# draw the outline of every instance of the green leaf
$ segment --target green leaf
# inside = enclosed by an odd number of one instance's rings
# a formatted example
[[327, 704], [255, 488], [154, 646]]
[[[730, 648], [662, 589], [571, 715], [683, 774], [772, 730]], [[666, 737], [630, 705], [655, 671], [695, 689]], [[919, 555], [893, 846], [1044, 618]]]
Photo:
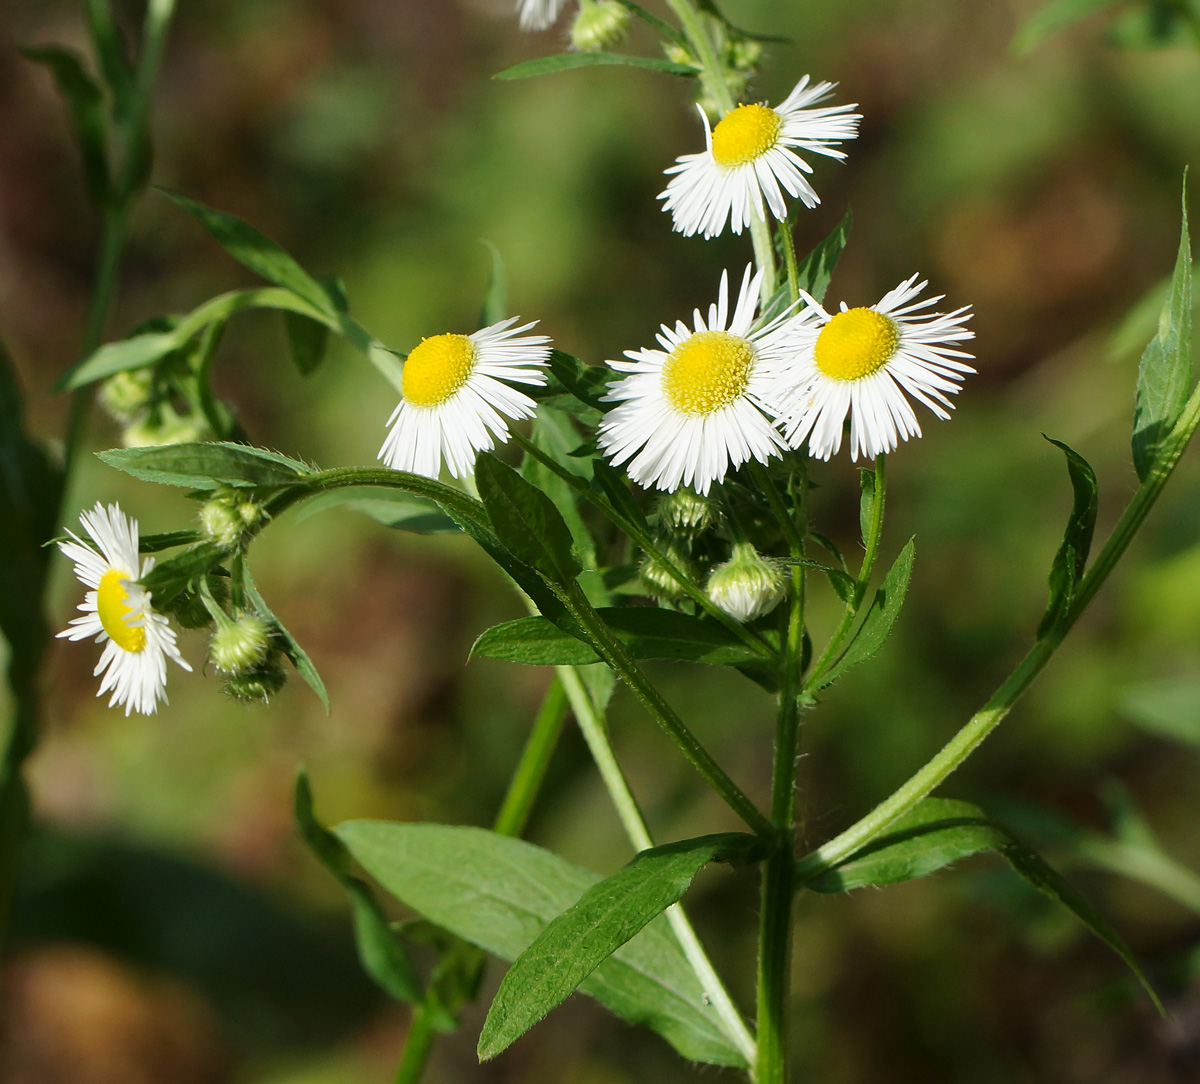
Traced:
[[[714, 665], [740, 666], [761, 663], [763, 659], [717, 622], [683, 613], [651, 607], [627, 607], [623, 608], [601, 608], [596, 611], [635, 659], [671, 659]], [[529, 617], [497, 625], [481, 634], [471, 649], [471, 657], [485, 657], [536, 665], [584, 665], [601, 661], [592, 647], [541, 617]]]
[[214, 489], [224, 485], [243, 488], [288, 485], [314, 473], [306, 464], [274, 452], [236, 443], [183, 443], [163, 446], [116, 449], [96, 453], [107, 464], [143, 480], [198, 489]]
[[[550, 921], [573, 905], [602, 878], [532, 844], [472, 827], [358, 821], [339, 825], [335, 831], [366, 871], [390, 893], [425, 918], [505, 960], [515, 960], [533, 942]], [[704, 993], [665, 918], [656, 919], [597, 968], [580, 988], [628, 1022], [653, 1028], [689, 1060], [728, 1065], [745, 1065], [739, 1053], [721, 1032], [719, 1018]]]
[[759, 844], [756, 837], [729, 833], [681, 841], [642, 852], [620, 871], [589, 888], [574, 905], [550, 922], [507, 972], [488, 1013], [478, 1044], [479, 1059], [485, 1061], [499, 1054], [573, 992], [603, 962], [668, 907], [680, 899], [702, 867], [712, 860], [746, 861]]
[[212, 541], [203, 541], [175, 556], [154, 566], [140, 581], [150, 592], [157, 608], [162, 609], [219, 564], [227, 554], [227, 549]]
[[698, 74], [699, 69], [692, 65], [682, 64], [656, 58], [644, 58], [604, 52], [586, 52], [582, 53], [566, 53], [519, 63], [496, 74], [492, 77], [499, 80], [514, 80], [554, 73], [564, 70], [595, 66], [631, 66], [679, 76], [693, 77]]
[[336, 326], [338, 322], [338, 309], [329, 292], [306, 271], [281, 247], [252, 226], [233, 215], [210, 208], [181, 194], [165, 189], [159, 190], [196, 217], [228, 254], [247, 268], [277, 286], [291, 291], [303, 299]]
[[[580, 511], [578, 495], [569, 483], [535, 457], [527, 454], [521, 465], [520, 474], [549, 498], [562, 515], [570, 532], [575, 551], [586, 568], [594, 568], [598, 562], [592, 535]], [[571, 458], [570, 453], [579, 443], [579, 436], [567, 413], [542, 403], [533, 419], [530, 440], [566, 470], [586, 480], [592, 463]]]
[[243, 562], [242, 569], [244, 586], [247, 596], [260, 615], [273, 623], [277, 635], [283, 642], [283, 650], [295, 667], [297, 671], [321, 701], [327, 715], [330, 711], [329, 697], [318, 671], [305, 651], [269, 608], [258, 590], [248, 567]]
[[419, 981], [400, 938], [393, 932], [385, 915], [366, 884], [351, 873], [353, 859], [344, 843], [316, 819], [310, 783], [306, 772], [301, 770], [296, 779], [294, 809], [297, 826], [313, 854], [346, 890], [352, 909], [355, 938], [360, 961], [368, 975], [391, 997], [408, 1002], [418, 1002], [422, 996]]
[[633, 495], [627, 475], [615, 468], [605, 460], [596, 457], [592, 464], [594, 485], [601, 490], [616, 513], [635, 528], [648, 534], [650, 530], [642, 510]]
[[139, 540], [139, 552], [143, 554], [155, 553], [167, 549], [196, 543], [202, 540], [201, 532], [194, 530], [187, 529], [141, 536]]
[[1074, 492], [1073, 506], [1062, 542], [1055, 556], [1049, 576], [1050, 599], [1036, 634], [1040, 638], [1056, 630], [1073, 606], [1078, 585], [1083, 576], [1093, 537], [1098, 507], [1098, 488], [1095, 474], [1088, 462], [1063, 442], [1045, 437], [1064, 452]]
[[572, 551], [572, 537], [562, 515], [547, 496], [493, 456], [485, 453], [478, 457], [475, 476], [479, 493], [500, 543], [515, 557], [531, 567], [553, 584], [564, 586], [573, 582], [582, 568]]
[[325, 324], [296, 313], [284, 312], [285, 328], [293, 361], [301, 375], [307, 376], [316, 370], [324, 358], [327, 349], [329, 337], [329, 327]]
[[830, 685], [852, 667], [868, 659], [880, 649], [890, 633], [902, 606], [911, 575], [914, 556], [914, 542], [911, 538], [899, 555], [876, 592], [865, 618], [856, 635], [839, 659], [820, 677], [820, 688]]
[[1187, 677], [1138, 684], [1125, 689], [1118, 703], [1120, 712], [1138, 726], [1152, 733], [1200, 748], [1200, 678]]
[[964, 802], [927, 797], [886, 832], [836, 867], [807, 882], [804, 886], [819, 892], [838, 892], [866, 886], [893, 884], [931, 874], [964, 857], [990, 850], [1002, 856], [1024, 880], [1071, 911], [1088, 929], [1112, 948], [1132, 970], [1160, 1012], [1164, 1011], [1159, 999], [1126, 943], [1089, 902], [1037, 854], [1022, 844], [1003, 827], [988, 819], [978, 807]]
[[1138, 374], [1132, 446], [1134, 463], [1139, 479], [1145, 481], [1155, 462], [1159, 449], [1181, 414], [1189, 396], [1192, 382], [1191, 347], [1192, 274], [1186, 198], [1187, 177], [1185, 171], [1183, 193], [1181, 237], [1176, 263], [1168, 296], [1159, 317], [1158, 329], [1142, 356]]
[[81, 154], [86, 188], [95, 207], [103, 209], [108, 205], [112, 194], [109, 174], [107, 120], [101, 90], [86, 71], [79, 56], [68, 48], [52, 45], [23, 47], [19, 50], [26, 58], [47, 68], [54, 78], [58, 91], [67, 104], [75, 140]]
[[612, 406], [602, 400], [608, 391], [608, 383], [615, 379], [615, 374], [605, 366], [586, 365], [579, 359], [555, 348], [551, 352], [549, 369], [551, 379], [544, 389], [533, 388], [530, 393], [534, 398], [543, 399], [565, 392], [584, 404], [602, 413]]
[[488, 290], [484, 300], [480, 320], [480, 327], [488, 327], [507, 318], [508, 300], [507, 274], [504, 261], [498, 248], [487, 240], [481, 242], [488, 248], [491, 258], [491, 273]]
[[808, 293], [819, 302], [823, 300], [841, 254], [847, 242], [852, 224], [852, 213], [848, 210], [838, 225], [824, 240], [820, 242], [798, 266], [798, 280], [800, 288]]
[[238, 312], [258, 308], [277, 309], [300, 314], [314, 320], [326, 320], [325, 316], [302, 297], [289, 290], [276, 287], [226, 293], [208, 301], [185, 316], [168, 318], [169, 330], [158, 330], [136, 333], [125, 339], [106, 344], [65, 373], [54, 386], [56, 391], [72, 390], [122, 371], [147, 367], [184, 348], [211, 325], [222, 323]]
[[1030, 16], [1015, 34], [1011, 48], [1017, 56], [1027, 55], [1047, 38], [1065, 27], [1107, 7], [1113, 6], [1118, 0], [1053, 0]]
[[416, 497], [404, 492], [375, 487], [362, 486], [330, 490], [307, 499], [297, 518], [304, 518], [332, 508], [344, 508], [366, 515], [387, 527], [418, 534], [457, 532], [461, 528], [433, 501]]
[[876, 475], [874, 469], [859, 469], [861, 491], [859, 517], [861, 536], [865, 547], [871, 534], [871, 527], [874, 517], [876, 494]]

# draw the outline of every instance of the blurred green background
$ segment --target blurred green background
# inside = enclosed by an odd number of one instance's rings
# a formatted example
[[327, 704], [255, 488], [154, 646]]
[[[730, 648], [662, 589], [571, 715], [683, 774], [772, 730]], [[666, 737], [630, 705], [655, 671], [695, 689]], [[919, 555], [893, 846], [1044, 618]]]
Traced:
[[[212, 677], [170, 674], [171, 705], [154, 718], [125, 717], [94, 698], [93, 653], [59, 641], [46, 676], [46, 735], [32, 766], [36, 819], [17, 922], [21, 942], [3, 977], [0, 1077], [21, 1084], [347, 1084], [391, 1079], [409, 1013], [384, 1002], [356, 969], [341, 892], [297, 843], [289, 796], [297, 765], [309, 765], [322, 816], [490, 822], [548, 673], [465, 657], [475, 635], [522, 608], [465, 540], [397, 534], [334, 510], [274, 524], [254, 546], [251, 562], [264, 593], [322, 671], [334, 704], [329, 718], [299, 680], [264, 710], [233, 704]], [[1061, 456], [1040, 434], [1068, 441], [1098, 469], [1103, 530], [1137, 486], [1127, 451], [1138, 353], [1154, 329], [1154, 304], [1125, 319], [1173, 266], [1183, 165], [1200, 161], [1200, 54], [1195, 47], [1114, 48], [1104, 16], [1086, 20], [1019, 59], [1009, 43], [1038, 0], [727, 0], [737, 24], [792, 39], [769, 50], [753, 96], [777, 102], [802, 73], [834, 80], [866, 117], [847, 164], [816, 163], [820, 208], [799, 218], [799, 247], [812, 246], [852, 207], [856, 225], [828, 299], [865, 305], [917, 270], [953, 305], [973, 304], [979, 375], [966, 383], [954, 418], [892, 456], [885, 560], [915, 533], [918, 557], [911, 597], [888, 647], [805, 720], [801, 777], [806, 840], [814, 845], [852, 821], [928, 758], [989, 693], [1030, 641], [1071, 497]], [[355, 316], [385, 343], [407, 350], [423, 335], [474, 329], [494, 243], [509, 266], [511, 307], [588, 361], [615, 357], [710, 299], [721, 269], [750, 259], [748, 239], [682, 239], [657, 207], [663, 168], [703, 138], [683, 81], [629, 69], [596, 69], [518, 83], [489, 81], [504, 66], [563, 48], [563, 30], [521, 36], [507, 0], [182, 0], [168, 46], [157, 104], [155, 181], [243, 217], [292, 250], [313, 273], [343, 275]], [[1192, 451], [1127, 560], [1025, 702], [941, 793], [977, 802], [1048, 848], [1129, 940], [1175, 1013], [1164, 1023], [1104, 947], [988, 858], [904, 887], [800, 901], [794, 973], [797, 1079], [836, 1084], [1200, 1081], [1200, 915], [1148, 888], [1086, 866], [1054, 818], [1108, 833], [1103, 790], [1119, 781], [1175, 858], [1200, 869], [1200, 451]], [[3, 0], [0, 15], [0, 326], [22, 374], [34, 431], [51, 444], [62, 436], [66, 404], [49, 387], [76, 356], [98, 233], [51, 81], [15, 52], [22, 43], [85, 43], [80, 5], [69, 0]], [[279, 318], [260, 313], [234, 324], [218, 358], [218, 387], [256, 443], [329, 466], [373, 463], [395, 395], [360, 357], [341, 347], [306, 381], [289, 364]], [[493, 1064], [474, 1063], [481, 1008], [439, 1046], [428, 1080], [641, 1084], [698, 1078], [662, 1043], [576, 997]], [[139, 205], [109, 336], [250, 281], [179, 208], [153, 192]], [[751, 794], [768, 792], [772, 709], [768, 697], [736, 675], [659, 667], [664, 690]], [[601, 873], [618, 868], [629, 852], [576, 733], [566, 731], [529, 837]], [[617, 749], [661, 839], [735, 827], [636, 707], [619, 692], [613, 705]], [[744, 1005], [752, 1002], [754, 878], [710, 871], [691, 895], [700, 929]], [[116, 497], [152, 531], [186, 526], [192, 504], [88, 461], [74, 481], [71, 509]], [[857, 475], [842, 461], [816, 469], [818, 526], [855, 551]], [[60, 561], [52, 620], [64, 625], [80, 592]], [[119, 430], [95, 412], [87, 439], [97, 449], [118, 443]], [[812, 622], [827, 628], [835, 603], [817, 590]], [[188, 633], [182, 650], [199, 670], [206, 645]], [[654, 49], [639, 29], [627, 49]], [[139, 3], [116, 7], [135, 26]]]

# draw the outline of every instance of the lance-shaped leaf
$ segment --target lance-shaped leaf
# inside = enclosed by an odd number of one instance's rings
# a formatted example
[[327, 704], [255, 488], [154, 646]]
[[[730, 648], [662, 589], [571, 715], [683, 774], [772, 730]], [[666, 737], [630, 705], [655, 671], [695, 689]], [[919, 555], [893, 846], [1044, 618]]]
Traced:
[[820, 678], [820, 687], [828, 686], [853, 666], [870, 658], [881, 648], [889, 635], [902, 607], [911, 575], [914, 556], [914, 542], [910, 539], [893, 564], [879, 588], [856, 635], [843, 653]]
[[301, 770], [297, 776], [294, 803], [295, 819], [300, 832], [313, 854], [346, 890], [352, 909], [355, 939], [359, 958], [367, 974], [391, 997], [408, 1002], [419, 1001], [422, 996], [419, 981], [401, 940], [391, 928], [386, 917], [365, 882], [351, 873], [353, 858], [340, 839], [320, 823], [314, 812], [311, 786], [306, 772]]
[[116, 449], [97, 453], [98, 457], [107, 464], [143, 480], [198, 489], [214, 489], [224, 485], [244, 488], [287, 485], [301, 480], [314, 472], [307, 465], [278, 453], [245, 445], [230, 443], [183, 443], [163, 446]]
[[682, 841], [641, 852], [623, 869], [588, 889], [576, 904], [550, 922], [507, 972], [489, 1011], [477, 1046], [481, 1061], [495, 1057], [566, 998], [605, 960], [683, 895], [700, 869], [712, 860], [745, 861], [759, 844], [755, 837], [738, 834], [721, 834]]
[[691, 77], [697, 75], [699, 69], [693, 65], [681, 64], [657, 58], [647, 58], [602, 52], [579, 52], [560, 54], [519, 63], [496, 74], [493, 78], [501, 80], [513, 80], [554, 73], [565, 70], [596, 66], [631, 66], [679, 76]]
[[570, 584], [582, 569], [572, 550], [571, 534], [559, 511], [546, 495], [492, 455], [484, 454], [478, 458], [475, 474], [478, 490], [498, 540], [512, 555], [535, 570], [552, 584], [563, 585]]
[[[551, 921], [571, 907], [602, 878], [532, 844], [474, 827], [358, 821], [340, 825], [334, 830], [365, 870], [391, 894], [433, 923], [508, 961], [525, 951]], [[628, 1022], [653, 1028], [689, 1060], [740, 1066], [746, 1062], [721, 1031], [720, 1018], [706, 997], [665, 918], [658, 918], [600, 964], [579, 987]]]
[[79, 56], [67, 48], [53, 45], [22, 47], [21, 52], [26, 58], [47, 68], [54, 78], [58, 91], [67, 104], [75, 140], [81, 154], [86, 187], [93, 204], [100, 209], [106, 207], [111, 197], [111, 190], [107, 152], [107, 122], [101, 90], [84, 68]]
[[198, 219], [205, 228], [230, 256], [258, 275], [277, 286], [290, 290], [302, 298], [336, 324], [338, 317], [338, 308], [329, 292], [319, 283], [284, 249], [252, 226], [233, 215], [216, 210], [176, 192], [162, 189], [165, 194]]
[[881, 835], [836, 867], [806, 882], [804, 887], [820, 892], [839, 892], [861, 887], [894, 884], [929, 875], [961, 859], [986, 851], [1001, 855], [1024, 880], [1071, 911], [1091, 932], [1111, 947], [1129, 967], [1161, 1012], [1163, 1006], [1125, 941], [1076, 889], [1034, 852], [971, 803], [928, 797]]
[[266, 604], [240, 554], [238, 556], [242, 579], [247, 597], [261, 616], [273, 624], [275, 634], [282, 643], [283, 650], [295, 667], [297, 671], [320, 700], [327, 714], [330, 710], [330, 703], [327, 691], [315, 666], [303, 648]]
[[1134, 463], [1139, 479], [1145, 480], [1154, 464], [1160, 447], [1182, 413], [1192, 387], [1191, 330], [1192, 303], [1191, 298], [1192, 271], [1186, 200], [1187, 192], [1185, 172], [1183, 192], [1181, 234], [1177, 259], [1167, 299], [1160, 313], [1157, 333], [1142, 355], [1138, 373], [1132, 445]]
[[1048, 606], [1036, 632], [1039, 638], [1055, 631], [1073, 607], [1078, 585], [1083, 577], [1096, 523], [1098, 503], [1098, 488], [1095, 473], [1086, 460], [1064, 443], [1047, 437], [1049, 441], [1064, 452], [1074, 493], [1073, 505], [1064, 536], [1053, 562], [1049, 576], [1050, 594]]
[[[682, 613], [651, 607], [627, 607], [623, 608], [601, 608], [596, 611], [635, 659], [673, 659], [713, 665], [737, 666], [760, 664], [763, 658], [718, 622]], [[571, 635], [542, 617], [531, 617], [503, 623], [485, 631], [472, 647], [471, 655], [537, 665], [584, 665], [601, 661], [591, 646]]]

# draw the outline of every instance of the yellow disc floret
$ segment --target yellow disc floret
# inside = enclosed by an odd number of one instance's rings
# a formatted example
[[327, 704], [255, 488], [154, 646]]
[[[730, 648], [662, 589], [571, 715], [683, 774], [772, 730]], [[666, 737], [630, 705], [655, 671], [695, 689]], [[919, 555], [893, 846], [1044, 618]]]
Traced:
[[111, 569], [102, 576], [97, 592], [97, 612], [103, 628], [108, 635], [123, 651], [134, 653], [141, 652], [147, 643], [143, 627], [131, 625], [128, 619], [141, 617], [141, 613], [134, 613], [129, 604], [129, 593], [125, 583], [129, 578], [115, 569]]
[[884, 366], [894, 354], [899, 344], [899, 331], [895, 322], [872, 309], [860, 307], [837, 313], [824, 327], [815, 343], [814, 358], [817, 369], [833, 380], [854, 381], [870, 375]]
[[450, 333], [425, 338], [412, 350], [404, 364], [402, 379], [402, 395], [413, 406], [428, 407], [439, 405], [455, 394], [469, 380], [476, 358], [476, 348], [467, 336]]
[[663, 391], [670, 405], [682, 413], [703, 415], [712, 413], [732, 403], [744, 394], [749, 382], [756, 356], [753, 345], [745, 339], [724, 331], [707, 331], [694, 334], [679, 345], [668, 358], [662, 371]]
[[775, 144], [783, 121], [782, 117], [769, 107], [760, 104], [738, 105], [716, 125], [712, 133], [712, 155], [717, 164], [728, 168], [743, 165], [756, 159]]

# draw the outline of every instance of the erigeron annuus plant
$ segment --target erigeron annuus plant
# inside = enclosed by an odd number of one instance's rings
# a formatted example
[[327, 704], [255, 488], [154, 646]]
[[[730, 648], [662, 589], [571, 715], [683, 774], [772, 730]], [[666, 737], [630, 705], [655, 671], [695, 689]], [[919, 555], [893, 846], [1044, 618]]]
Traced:
[[[1097, 496], [1092, 468], [1063, 443], [1075, 502], [1050, 575], [1051, 597], [1029, 653], [976, 715], [906, 783], [847, 829], [805, 855], [796, 854], [796, 770], [801, 712], [818, 708], [822, 692], [877, 652], [896, 623], [913, 566], [914, 543], [905, 544], [880, 576], [889, 454], [920, 434], [921, 410], [945, 420], [971, 368], [967, 307], [931, 312], [941, 301], [915, 273], [871, 306], [835, 306], [825, 297], [849, 224], [804, 256], [794, 252], [793, 217], [819, 202], [805, 155], [845, 158], [861, 118], [825, 83], [803, 76], [779, 106], [735, 100], [756, 50], [708, 4], [669, 0], [677, 29], [627, 3], [622, 8], [662, 32], [669, 60], [577, 52], [505, 73], [511, 77], [598, 62], [644, 66], [693, 77], [715, 116], [703, 115], [705, 149], [667, 164], [663, 208], [685, 236], [749, 232], [755, 264], [728, 270], [691, 319], [662, 323], [656, 343], [602, 363], [581, 361], [506, 312], [502, 289], [488, 295], [482, 330], [440, 331], [394, 350], [357, 323], [340, 288], [319, 282], [252, 226], [179, 195], [174, 197], [233, 256], [269, 285], [216, 297], [187, 314], [94, 350], [62, 381], [69, 390], [100, 384], [102, 400], [126, 423], [126, 448], [101, 453], [104, 462], [146, 481], [185, 487], [204, 499], [197, 529], [147, 537], [114, 505], [84, 514], [85, 537], [60, 544], [91, 593], [66, 636], [103, 642], [101, 689], [129, 711], [153, 712], [165, 697], [168, 657], [182, 664], [167, 617], [212, 630], [210, 661], [233, 696], [268, 701], [285, 679], [284, 657], [325, 700], [315, 665], [273, 614], [249, 572], [254, 539], [294, 506], [375, 486], [480, 544], [527, 602], [531, 616], [483, 631], [472, 654], [556, 668], [493, 829], [359, 821], [328, 830], [316, 818], [306, 777], [296, 787], [296, 818], [314, 852], [349, 892], [363, 963], [386, 992], [416, 1007], [399, 1081], [419, 1079], [435, 1032], [455, 1027], [457, 1010], [476, 994], [485, 952], [511, 962], [478, 1040], [481, 1058], [494, 1057], [578, 988], [629, 1021], [656, 1030], [688, 1060], [739, 1067], [758, 1084], [788, 1079], [789, 966], [797, 892], [835, 892], [923, 875], [987, 848], [1070, 909], [1140, 972], [1121, 939], [1059, 875], [975, 806], [932, 796], [1028, 688], [1112, 571], [1200, 424], [1200, 397], [1190, 378], [1190, 251], [1185, 217], [1171, 291], [1138, 377], [1133, 452], [1141, 487], [1090, 565]], [[329, 333], [344, 336], [380, 371], [381, 466], [322, 468], [251, 445], [209, 383], [213, 353], [228, 320], [247, 307], [284, 311], [297, 364], [311, 370]], [[777, 698], [772, 786], [765, 803], [739, 786], [647, 676], [642, 661], [661, 658], [736, 668]], [[605, 709], [613, 678], [620, 680], [747, 830], [655, 844], [606, 736]], [[569, 708], [577, 720], [636, 856], [616, 874], [603, 879], [519, 838]], [[710, 862], [759, 865], [761, 884], [754, 1011], [735, 1005], [679, 902], [698, 871]], [[847, 438], [851, 459], [862, 459], [862, 559], [851, 562], [810, 521], [808, 492]], [[356, 866], [440, 931], [438, 967], [424, 981]], [[814, 644], [806, 620], [806, 599], [816, 589], [835, 592], [841, 616], [828, 639]], [[551, 25], [564, 4], [522, 0], [521, 21], [534, 29]], [[549, 431], [572, 434], [569, 455]], [[178, 549], [156, 564], [138, 555]]]

